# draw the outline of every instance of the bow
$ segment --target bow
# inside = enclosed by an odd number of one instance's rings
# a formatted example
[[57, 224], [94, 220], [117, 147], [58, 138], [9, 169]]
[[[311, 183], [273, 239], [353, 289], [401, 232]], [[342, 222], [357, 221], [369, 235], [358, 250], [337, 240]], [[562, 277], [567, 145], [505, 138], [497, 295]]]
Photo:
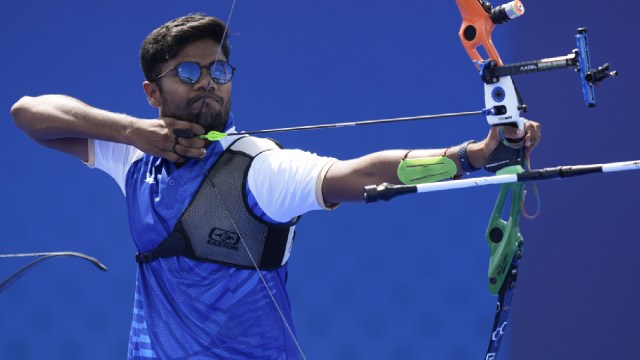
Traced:
[[[516, 183], [502, 186], [485, 236], [490, 249], [490, 257], [488, 275], [490, 292], [498, 297], [495, 317], [488, 348], [485, 356], [486, 360], [496, 359], [508, 319], [509, 311], [515, 285], [523, 240], [519, 230], [520, 209], [519, 205], [523, 199], [523, 184]], [[494, 9], [487, 2], [476, 0], [455, 0], [462, 16], [462, 24], [459, 32], [459, 36], [466, 51], [482, 75], [483, 68], [490, 63], [493, 67], [503, 65], [501, 58], [491, 39], [496, 24], [507, 21], [524, 13], [524, 8], [521, 2], [517, 0], [505, 6]], [[498, 115], [488, 115], [487, 120], [490, 125], [513, 125], [524, 130], [524, 124], [519, 112], [526, 109], [510, 76], [497, 77], [493, 76], [484, 83], [485, 105], [499, 106], [502, 110]], [[510, 148], [502, 142], [496, 150], [506, 155], [512, 167], [504, 168], [504, 172], [521, 172], [524, 158], [521, 151]], [[508, 220], [501, 219], [508, 193], [512, 193], [511, 208]], [[480, 54], [481, 49], [486, 51], [489, 60], [485, 60]], [[489, 163], [504, 163], [490, 158]]]
[[108, 268], [95, 258], [78, 252], [46, 252], [42, 253], [32, 253], [10, 254], [0, 254], [0, 258], [5, 258], [38, 257], [12, 274], [0, 283], [0, 293], [7, 289], [9, 287], [30, 269], [47, 259], [57, 257], [63, 257], [63, 256], [79, 258], [90, 262], [96, 266], [99, 269], [106, 272]]
[[[590, 107], [595, 106], [594, 85], [608, 77], [617, 77], [617, 71], [610, 71], [610, 65], [606, 64], [595, 70], [591, 68], [586, 28], [579, 28], [576, 37], [577, 49], [567, 56], [504, 65], [491, 39], [495, 26], [516, 18], [524, 14], [524, 6], [520, 0], [515, 1], [496, 7], [483, 0], [456, 0], [462, 19], [459, 36], [466, 51], [480, 73], [484, 85], [485, 107], [498, 109], [497, 113], [487, 115], [487, 121], [491, 126], [508, 125], [524, 129], [524, 122], [519, 113], [527, 109], [516, 88], [511, 76], [539, 71], [571, 67], [580, 72], [585, 103]], [[518, 272], [518, 264], [522, 254], [523, 238], [519, 230], [520, 208], [524, 198], [523, 183], [517, 180], [511, 183], [502, 185], [485, 236], [490, 249], [490, 257], [488, 275], [488, 284], [491, 294], [498, 295], [497, 308], [485, 360], [496, 360], [507, 323]], [[511, 147], [508, 141], [503, 140], [496, 150], [488, 160], [486, 170], [499, 174], [493, 178], [510, 175], [524, 179], [536, 179], [530, 174], [550, 174], [546, 170], [525, 173], [523, 167], [527, 159], [522, 150]], [[510, 192], [511, 194], [511, 206], [507, 220], [501, 218]], [[553, 173], [559, 177], [574, 172]], [[638, 162], [632, 162], [632, 169], [638, 169]], [[476, 184], [481, 183], [480, 179], [474, 179]], [[551, 177], [539, 176], [540, 180]], [[488, 55], [483, 58], [481, 51]]]

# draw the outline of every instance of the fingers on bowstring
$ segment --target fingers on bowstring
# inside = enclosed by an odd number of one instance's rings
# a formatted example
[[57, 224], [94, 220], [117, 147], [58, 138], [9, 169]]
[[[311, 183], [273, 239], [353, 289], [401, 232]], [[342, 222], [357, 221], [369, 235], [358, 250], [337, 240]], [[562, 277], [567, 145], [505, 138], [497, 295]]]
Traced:
[[204, 129], [201, 125], [194, 123], [185, 121], [181, 121], [176, 128], [176, 130], [180, 130], [189, 133], [189, 135], [182, 137], [191, 137], [204, 134], [205, 130]]
[[175, 163], [182, 163], [186, 161], [187, 159], [181, 155], [180, 151], [181, 150], [177, 148], [180, 146], [177, 140], [179, 138], [175, 137], [175, 141], [169, 145], [169, 148], [165, 150], [166, 154], [167, 155], [163, 156], [165, 158]]
[[164, 121], [167, 127], [173, 131], [175, 135], [175, 130], [182, 131], [187, 131], [193, 135], [200, 135], [204, 134], [204, 128], [200, 125], [196, 123], [191, 122], [170, 117], [163, 117], [159, 119]]
[[175, 136], [175, 139], [172, 150], [176, 154], [185, 158], [201, 158], [205, 156], [206, 152], [204, 147], [205, 143], [203, 139], [196, 138], [193, 133], [185, 129], [175, 128], [173, 132]]
[[[183, 138], [177, 138], [180, 140], [174, 144], [173, 148], [173, 152], [178, 155], [182, 157], [189, 158], [198, 158], [196, 159], [203, 158], [206, 154], [206, 149], [201, 146], [195, 146], [184, 145], [185, 139]], [[193, 139], [196, 140], [202, 141], [202, 139]]]

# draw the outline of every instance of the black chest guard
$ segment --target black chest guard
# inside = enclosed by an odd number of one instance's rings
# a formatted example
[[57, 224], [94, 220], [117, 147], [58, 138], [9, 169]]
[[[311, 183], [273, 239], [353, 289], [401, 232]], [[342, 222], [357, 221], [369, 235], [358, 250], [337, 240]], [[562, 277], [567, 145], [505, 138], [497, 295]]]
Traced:
[[299, 217], [283, 224], [270, 224], [259, 218], [249, 209], [246, 192], [247, 176], [253, 159], [262, 152], [280, 148], [271, 140], [246, 136], [238, 139], [225, 150], [207, 173], [191, 201], [166, 239], [156, 248], [149, 252], [136, 255], [136, 261], [140, 263], [150, 262], [162, 257], [182, 256], [240, 268], [253, 269], [258, 268], [264, 270], [275, 269], [285, 264], [289, 255], [294, 235], [294, 229]]

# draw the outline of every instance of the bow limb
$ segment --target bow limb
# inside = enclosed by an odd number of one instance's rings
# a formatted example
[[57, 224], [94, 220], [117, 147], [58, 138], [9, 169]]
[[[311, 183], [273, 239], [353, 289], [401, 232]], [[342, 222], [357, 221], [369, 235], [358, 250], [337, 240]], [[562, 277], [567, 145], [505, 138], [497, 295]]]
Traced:
[[99, 269], [103, 271], [107, 271], [107, 267], [95, 258], [82, 253], [74, 252], [47, 252], [43, 253], [34, 253], [12, 254], [0, 254], [0, 258], [34, 257], [39, 257], [21, 268], [12, 274], [0, 283], [0, 293], [4, 291], [29, 270], [43, 261], [50, 258], [66, 256], [79, 258], [90, 262], [96, 266]]
[[[485, 235], [491, 253], [488, 272], [489, 280], [489, 289], [491, 293], [498, 296], [495, 316], [485, 358], [487, 360], [493, 360], [497, 359], [498, 354], [508, 321], [518, 273], [518, 264], [522, 254], [523, 238], [519, 230], [520, 206], [523, 196], [523, 183], [502, 184], [500, 192]], [[517, 165], [502, 169], [498, 174], [519, 174], [523, 172], [523, 168]], [[508, 219], [502, 219], [503, 211], [510, 192], [511, 196], [511, 205]]]
[[497, 61], [500, 66], [502, 63], [499, 54], [492, 41], [492, 34], [495, 27], [495, 24], [479, 0], [455, 0], [462, 16], [462, 24], [459, 32], [459, 36], [467, 53], [472, 60], [477, 62], [476, 67], [480, 70], [479, 63], [486, 60], [480, 55], [479, 48], [483, 47], [488, 54], [490, 59]]

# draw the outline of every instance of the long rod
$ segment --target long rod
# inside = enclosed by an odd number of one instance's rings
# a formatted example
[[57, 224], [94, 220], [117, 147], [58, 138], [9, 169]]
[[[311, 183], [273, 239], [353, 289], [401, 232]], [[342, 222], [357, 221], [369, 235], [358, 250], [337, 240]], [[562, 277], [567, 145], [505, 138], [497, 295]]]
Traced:
[[635, 170], [640, 170], [640, 160], [629, 161], [601, 164], [582, 165], [570, 166], [563, 166], [526, 171], [515, 174], [510, 174], [481, 177], [458, 180], [412, 185], [404, 185], [382, 184], [378, 186], [369, 186], [365, 187], [365, 200], [367, 203], [382, 200], [389, 200], [400, 195], [458, 189], [482, 186], [550, 179], [570, 177], [598, 173], [604, 173]]

